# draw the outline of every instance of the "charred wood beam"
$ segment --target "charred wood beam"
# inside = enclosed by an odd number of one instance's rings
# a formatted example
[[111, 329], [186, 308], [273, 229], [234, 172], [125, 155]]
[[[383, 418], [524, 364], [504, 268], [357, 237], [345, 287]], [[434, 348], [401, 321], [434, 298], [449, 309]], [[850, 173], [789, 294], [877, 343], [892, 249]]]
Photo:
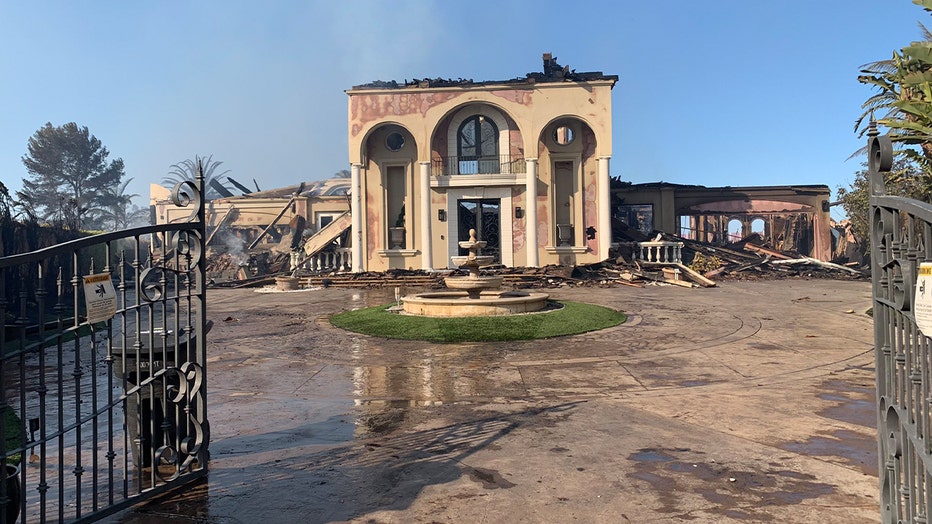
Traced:
[[287, 204], [282, 209], [272, 222], [265, 228], [253, 242], [249, 245], [248, 249], [252, 250], [277, 223], [292, 205], [300, 194], [304, 191], [305, 186], [305, 182], [302, 181], [297, 191], [293, 193]]
[[231, 218], [234, 214], [235, 208], [231, 206], [222, 217], [221, 217], [216, 226], [207, 238], [205, 242], [205, 246], [209, 245], [211, 241], [215, 235], [224, 225], [227, 220]]
[[830, 269], [835, 269], [845, 271], [854, 274], [861, 275], [861, 272], [845, 266], [829, 262], [825, 262], [809, 257], [798, 258], [800, 259], [781, 260], [771, 261], [770, 264], [775, 265], [783, 264], [790, 265], [800, 265], [804, 264], [813, 265]]
[[245, 195], [252, 193], [252, 190], [236, 181], [231, 177], [227, 176], [227, 181], [239, 190]]
[[214, 189], [217, 193], [226, 198], [235, 196], [231, 192], [225, 187], [219, 181], [215, 179], [211, 179], [209, 182], [210, 187]]
[[248, 247], [249, 250], [253, 249], [278, 222], [288, 210], [296, 199], [297, 194], [293, 194], [286, 205], [283, 207], [279, 213], [271, 222], [257, 237]]
[[767, 249], [753, 244], [746, 244], [744, 247], [745, 250], [766, 255], [775, 258], [779, 259], [788, 260], [793, 258], [782, 253], [772, 250]]

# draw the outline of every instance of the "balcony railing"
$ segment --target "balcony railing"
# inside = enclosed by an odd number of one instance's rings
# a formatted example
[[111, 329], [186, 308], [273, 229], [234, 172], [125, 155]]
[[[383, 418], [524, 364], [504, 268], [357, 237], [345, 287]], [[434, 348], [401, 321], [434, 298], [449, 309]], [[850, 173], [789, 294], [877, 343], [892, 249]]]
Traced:
[[513, 157], [509, 155], [502, 155], [498, 156], [463, 157], [451, 156], [432, 160], [432, 176], [438, 176], [488, 174], [524, 174], [526, 170], [526, 163], [524, 157]]
[[666, 263], [670, 264], [677, 263], [682, 263], [682, 254], [683, 242], [661, 241], [651, 241], [649, 242], [638, 242], [638, 247], [637, 258], [642, 261], [656, 263]]
[[290, 268], [292, 271], [299, 268], [303, 268], [315, 273], [334, 272], [347, 271], [351, 270], [351, 248], [336, 248], [331, 250], [327, 249], [319, 252], [307, 258], [303, 258], [303, 251], [298, 251], [292, 252]]

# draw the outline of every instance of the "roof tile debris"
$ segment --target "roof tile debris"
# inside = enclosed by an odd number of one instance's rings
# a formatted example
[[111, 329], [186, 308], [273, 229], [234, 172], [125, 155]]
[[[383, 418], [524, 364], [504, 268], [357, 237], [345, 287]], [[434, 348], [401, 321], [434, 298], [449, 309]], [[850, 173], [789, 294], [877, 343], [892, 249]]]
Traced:
[[352, 90], [379, 89], [428, 88], [453, 87], [471, 87], [504, 84], [508, 85], [545, 83], [552, 82], [585, 82], [601, 80], [618, 81], [618, 75], [605, 75], [601, 71], [591, 72], [579, 72], [566, 66], [561, 66], [550, 53], [543, 53], [543, 72], [529, 72], [523, 77], [519, 77], [507, 80], [494, 80], [477, 82], [471, 79], [417, 78], [410, 80], [405, 80], [403, 84], [396, 81], [386, 81], [378, 80], [365, 84], [353, 86]]

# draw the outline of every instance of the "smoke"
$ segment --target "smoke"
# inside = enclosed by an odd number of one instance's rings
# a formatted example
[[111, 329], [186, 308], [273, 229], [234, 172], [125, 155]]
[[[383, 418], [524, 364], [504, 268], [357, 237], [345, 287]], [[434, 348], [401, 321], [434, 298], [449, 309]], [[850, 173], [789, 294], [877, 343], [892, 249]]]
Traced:
[[[345, 59], [334, 64], [349, 82], [346, 86], [378, 80], [403, 80], [406, 75], [422, 74], [423, 66], [431, 56], [436, 43], [443, 40], [443, 22], [440, 11], [433, 3], [419, 0], [400, 0], [392, 3], [367, 2], [364, 9], [347, 9], [345, 4], [338, 2], [321, 5], [321, 15], [330, 21], [319, 28], [324, 31], [334, 31], [332, 38], [340, 43], [340, 52]], [[398, 27], [417, 27], [416, 31], [399, 31]]]
[[232, 233], [228, 232], [223, 232], [221, 235], [221, 240], [225, 246], [228, 254], [236, 266], [242, 266], [247, 264], [249, 259], [248, 255], [244, 249], [245, 244], [243, 240]]

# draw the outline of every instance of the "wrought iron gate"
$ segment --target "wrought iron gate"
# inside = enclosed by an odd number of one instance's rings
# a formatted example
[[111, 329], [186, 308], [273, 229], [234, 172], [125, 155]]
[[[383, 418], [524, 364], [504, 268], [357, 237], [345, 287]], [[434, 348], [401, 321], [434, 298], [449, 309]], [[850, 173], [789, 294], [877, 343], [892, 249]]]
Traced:
[[882, 521], [886, 523], [928, 523], [932, 497], [932, 408], [932, 343], [917, 327], [914, 311], [914, 295], [919, 267], [922, 262], [932, 262], [932, 204], [885, 194], [884, 175], [892, 167], [892, 148], [888, 137], [880, 136], [872, 123], [869, 133], [869, 150], [871, 253], [877, 399], [878, 405], [878, 441]]
[[0, 258], [0, 453], [7, 467], [0, 469], [0, 522], [82, 522], [96, 520], [151, 496], [173, 489], [206, 474], [209, 436], [206, 407], [206, 318], [203, 177], [196, 182], [182, 182], [173, 191], [174, 204], [193, 209], [187, 222], [144, 227], [92, 236], [36, 251]]

